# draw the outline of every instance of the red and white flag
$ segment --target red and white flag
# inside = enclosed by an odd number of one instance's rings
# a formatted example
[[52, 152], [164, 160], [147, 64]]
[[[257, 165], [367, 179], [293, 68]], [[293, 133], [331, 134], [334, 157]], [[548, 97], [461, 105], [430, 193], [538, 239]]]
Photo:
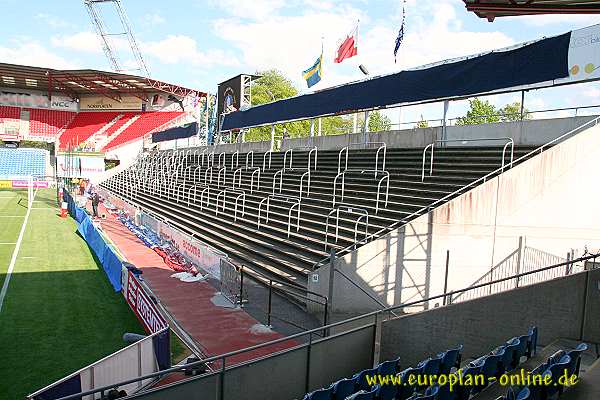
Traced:
[[336, 63], [340, 63], [344, 60], [352, 57], [357, 55], [358, 26], [358, 23], [356, 26], [342, 41], [338, 48], [335, 60], [333, 61]]

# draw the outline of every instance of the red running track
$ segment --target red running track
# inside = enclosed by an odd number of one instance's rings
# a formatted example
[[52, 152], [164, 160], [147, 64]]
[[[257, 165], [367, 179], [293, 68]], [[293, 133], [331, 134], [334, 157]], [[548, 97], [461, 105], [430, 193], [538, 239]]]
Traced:
[[[186, 283], [169, 276], [176, 272], [168, 268], [161, 257], [145, 245], [114, 216], [108, 213], [101, 203], [98, 211], [107, 215], [106, 219], [98, 220], [104, 232], [113, 242], [128, 261], [143, 271], [143, 278], [161, 302], [189, 335], [206, 351], [208, 356], [215, 356], [284, 337], [276, 332], [255, 334], [250, 331], [251, 327], [260, 323], [241, 309], [220, 307], [211, 301], [218, 291], [207, 282]], [[227, 358], [226, 366], [250, 360], [292, 347], [298, 344], [295, 340], [290, 340]]]

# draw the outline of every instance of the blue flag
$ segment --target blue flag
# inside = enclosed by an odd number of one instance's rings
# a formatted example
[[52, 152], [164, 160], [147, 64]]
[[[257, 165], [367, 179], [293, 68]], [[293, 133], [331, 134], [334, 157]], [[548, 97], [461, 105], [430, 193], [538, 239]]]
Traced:
[[307, 83], [308, 88], [309, 88], [320, 82], [322, 73], [322, 53], [321, 55], [314, 64], [314, 65], [309, 68], [303, 72], [303, 76]]

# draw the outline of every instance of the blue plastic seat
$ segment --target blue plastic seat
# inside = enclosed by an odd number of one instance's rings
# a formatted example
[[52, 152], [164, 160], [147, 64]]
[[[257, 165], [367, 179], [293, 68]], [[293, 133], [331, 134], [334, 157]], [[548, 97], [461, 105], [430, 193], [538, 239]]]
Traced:
[[515, 361], [516, 354], [520, 345], [520, 341], [517, 339], [511, 339], [504, 347], [503, 367], [505, 372], [513, 371], [515, 368], [515, 364], [514, 359]]
[[[474, 384], [477, 376], [481, 370], [481, 365], [470, 365], [461, 369], [456, 373], [461, 373], [463, 377], [463, 381], [464, 385], [462, 385], [455, 387], [456, 399], [459, 400], [468, 400], [475, 385]], [[467, 385], [467, 377], [472, 377], [473, 385]]]
[[528, 344], [528, 340], [529, 336], [525, 335], [523, 336], [517, 337], [510, 339], [507, 343], [507, 347], [513, 348], [513, 352], [511, 366], [511, 370], [515, 369], [519, 366], [522, 357], [526, 355], [527, 351]]
[[554, 364], [558, 363], [566, 354], [567, 353], [563, 350], [558, 350], [552, 355], [548, 358], [548, 363], [547, 361], [548, 367], [549, 367]]
[[558, 398], [565, 388], [561, 384], [560, 386], [559, 380], [564, 374], [568, 370], [571, 359], [566, 353], [559, 361], [549, 366], [548, 371], [550, 372], [552, 384], [546, 387], [546, 396], [548, 400], [554, 399]]
[[[486, 388], [492, 377], [499, 377], [502, 373], [502, 361], [504, 353], [500, 353], [495, 355], [493, 354], [486, 356], [481, 359], [481, 368], [480, 373], [484, 378], [484, 384], [481, 386], [479, 386], [473, 391], [478, 392]], [[475, 363], [472, 364], [476, 365]]]
[[508, 391], [506, 396], [504, 398], [507, 400], [532, 400], [532, 399], [529, 387], [516, 388], [510, 387]]
[[375, 377], [378, 373], [378, 368], [370, 368], [372, 369], [367, 369], [360, 372], [354, 375], [352, 379], [355, 381], [355, 387], [356, 391], [361, 390], [371, 390], [371, 385], [367, 381], [366, 376]]
[[333, 400], [343, 400], [356, 392], [355, 385], [355, 380], [351, 379], [344, 378], [334, 383], [332, 388], [333, 392]]
[[405, 400], [409, 398], [415, 391], [417, 387], [417, 383], [416, 381], [411, 385], [409, 384], [411, 375], [415, 377], [415, 380], [420, 374], [420, 370], [415, 368], [407, 368], [399, 374], [401, 383], [398, 387], [398, 391], [397, 396], [398, 400]]
[[385, 361], [380, 364], [379, 365], [377, 369], [377, 373], [381, 375], [395, 375], [398, 371], [398, 369], [400, 358], [398, 358], [394, 360]]
[[379, 387], [374, 387], [372, 390], [368, 391], [362, 390], [354, 394], [347, 398], [347, 400], [374, 400], [375, 398], [375, 394], [378, 388]]
[[461, 353], [463, 348], [463, 344], [457, 347], [458, 348], [447, 350], [446, 352], [438, 354], [438, 357], [442, 357], [442, 361], [440, 367], [440, 374], [449, 374], [454, 366], [456, 368], [460, 367], [461, 357]]
[[456, 396], [455, 388], [453, 388], [453, 391], [450, 391], [450, 386], [451, 385], [447, 384], [446, 385], [438, 386], [439, 390], [438, 389], [437, 400], [455, 400]]
[[332, 398], [332, 389], [330, 386], [329, 388], [323, 389], [319, 389], [305, 395], [304, 400], [331, 400]]
[[571, 350], [566, 353], [571, 359], [569, 367], [569, 373], [574, 375], [579, 376], [581, 363], [581, 359], [582, 353], [588, 349], [588, 345], [584, 343], [580, 343], [575, 349]]
[[394, 385], [390, 383], [390, 384], [378, 386], [377, 385], [376, 390], [375, 397], [379, 400], [393, 400], [397, 398], [398, 388], [398, 386]]

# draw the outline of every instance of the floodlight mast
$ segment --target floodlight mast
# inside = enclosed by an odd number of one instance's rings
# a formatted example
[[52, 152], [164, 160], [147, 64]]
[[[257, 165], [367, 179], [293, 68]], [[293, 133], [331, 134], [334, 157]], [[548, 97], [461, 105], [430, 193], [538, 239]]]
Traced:
[[[120, 62], [117, 53], [111, 46], [111, 37], [126, 36], [130, 50], [134, 58], [137, 65], [136, 69], [139, 74], [149, 79], [150, 73], [137, 44], [135, 37], [124, 8], [119, 0], [83, 0], [102, 46], [104, 52], [112, 68], [116, 72], [128, 72], [123, 67], [124, 64]], [[102, 2], [113, 6], [119, 17], [122, 30], [121, 32], [108, 32], [103, 17], [101, 7]]]

